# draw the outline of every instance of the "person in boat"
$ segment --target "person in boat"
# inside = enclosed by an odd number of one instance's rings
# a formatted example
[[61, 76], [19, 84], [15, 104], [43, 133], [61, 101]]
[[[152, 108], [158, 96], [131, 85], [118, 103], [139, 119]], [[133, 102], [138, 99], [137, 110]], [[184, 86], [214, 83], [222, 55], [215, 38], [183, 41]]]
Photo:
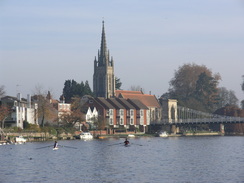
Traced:
[[129, 140], [128, 142], [127, 137], [124, 142], [124, 145], [128, 145], [129, 144]]
[[58, 144], [57, 141], [55, 141], [53, 149], [54, 148], [58, 148]]

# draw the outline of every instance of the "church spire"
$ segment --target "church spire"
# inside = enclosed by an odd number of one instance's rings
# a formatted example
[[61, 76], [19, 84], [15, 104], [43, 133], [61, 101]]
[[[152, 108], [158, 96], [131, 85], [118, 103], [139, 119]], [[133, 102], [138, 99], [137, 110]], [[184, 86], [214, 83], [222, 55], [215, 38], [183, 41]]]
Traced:
[[115, 85], [114, 66], [114, 62], [112, 57], [111, 60], [112, 58], [111, 62], [109, 59], [110, 55], [108, 48], [107, 50], [105, 31], [104, 21], [102, 21], [102, 28], [101, 43], [100, 50], [98, 50], [98, 56], [94, 61], [94, 65], [93, 84], [93, 91], [96, 97], [103, 97], [107, 98], [114, 97], [115, 95]]
[[109, 60], [107, 51], [106, 38], [105, 34], [104, 21], [102, 23], [102, 30], [101, 45], [100, 49], [99, 62], [99, 66], [106, 65], [108, 65]]

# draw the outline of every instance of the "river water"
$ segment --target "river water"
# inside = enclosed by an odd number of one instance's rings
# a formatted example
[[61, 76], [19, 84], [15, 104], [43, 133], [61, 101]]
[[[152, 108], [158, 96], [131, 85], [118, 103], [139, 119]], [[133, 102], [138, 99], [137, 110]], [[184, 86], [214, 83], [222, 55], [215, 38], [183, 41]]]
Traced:
[[[64, 146], [55, 151], [50, 147], [45, 147], [53, 144], [53, 142], [38, 142], [28, 143], [24, 145], [4, 145], [0, 146], [0, 183], [30, 183], [34, 182], [45, 183], [99, 183], [244, 183], [244, 137], [214, 136], [216, 137], [171, 137], [167, 138], [153, 137], [143, 137], [130, 139], [130, 146], [126, 147], [122, 144], [124, 139], [119, 139], [91, 140], [87, 141], [81, 140], [75, 140], [59, 141], [58, 144]], [[76, 147], [77, 149], [71, 148]]]

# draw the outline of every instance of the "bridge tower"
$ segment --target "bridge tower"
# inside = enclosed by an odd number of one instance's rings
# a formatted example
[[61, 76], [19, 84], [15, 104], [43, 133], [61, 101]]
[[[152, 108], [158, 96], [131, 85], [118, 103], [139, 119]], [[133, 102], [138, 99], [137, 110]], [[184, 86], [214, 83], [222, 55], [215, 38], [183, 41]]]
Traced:
[[[162, 119], [165, 120], [170, 123], [174, 122], [174, 123], [178, 121], [177, 118], [178, 120], [177, 105], [177, 100], [173, 99], [163, 99], [162, 101], [161, 99], [162, 111]], [[172, 133], [176, 134], [175, 133], [179, 132], [179, 127], [178, 127], [175, 125], [170, 125], [171, 134]]]
[[177, 122], [178, 117], [177, 110], [177, 100], [173, 99], [163, 99], [162, 101], [161, 99], [162, 111], [162, 119], [164, 120], [168, 120], [169, 123], [176, 122]]

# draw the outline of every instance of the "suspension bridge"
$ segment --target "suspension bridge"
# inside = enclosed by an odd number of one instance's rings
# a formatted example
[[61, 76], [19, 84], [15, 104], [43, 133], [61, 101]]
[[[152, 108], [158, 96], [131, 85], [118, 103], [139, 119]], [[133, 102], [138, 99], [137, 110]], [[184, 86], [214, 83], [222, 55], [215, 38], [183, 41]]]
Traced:
[[205, 124], [209, 124], [210, 125], [215, 124], [219, 125], [219, 129], [221, 133], [225, 133], [225, 125], [228, 124], [233, 124], [237, 123], [240, 124], [244, 123], [244, 117], [237, 117], [227, 116], [209, 113], [204, 112], [177, 105], [177, 101], [176, 100], [168, 99], [169, 100], [165, 100], [162, 104], [162, 119], [158, 120], [151, 121], [151, 125], [167, 126], [171, 126], [171, 130], [172, 134], [177, 132], [177, 128], [181, 126], [193, 126]]
[[236, 117], [220, 115], [209, 113], [203, 112], [188, 108], [180, 106], [177, 106], [177, 112], [173, 112], [175, 111], [175, 109], [171, 109], [170, 114], [167, 119], [162, 118], [164, 119], [157, 121], [153, 121], [151, 124], [197, 124], [206, 124], [217, 123], [221, 124], [234, 123], [244, 123], [244, 117]]

